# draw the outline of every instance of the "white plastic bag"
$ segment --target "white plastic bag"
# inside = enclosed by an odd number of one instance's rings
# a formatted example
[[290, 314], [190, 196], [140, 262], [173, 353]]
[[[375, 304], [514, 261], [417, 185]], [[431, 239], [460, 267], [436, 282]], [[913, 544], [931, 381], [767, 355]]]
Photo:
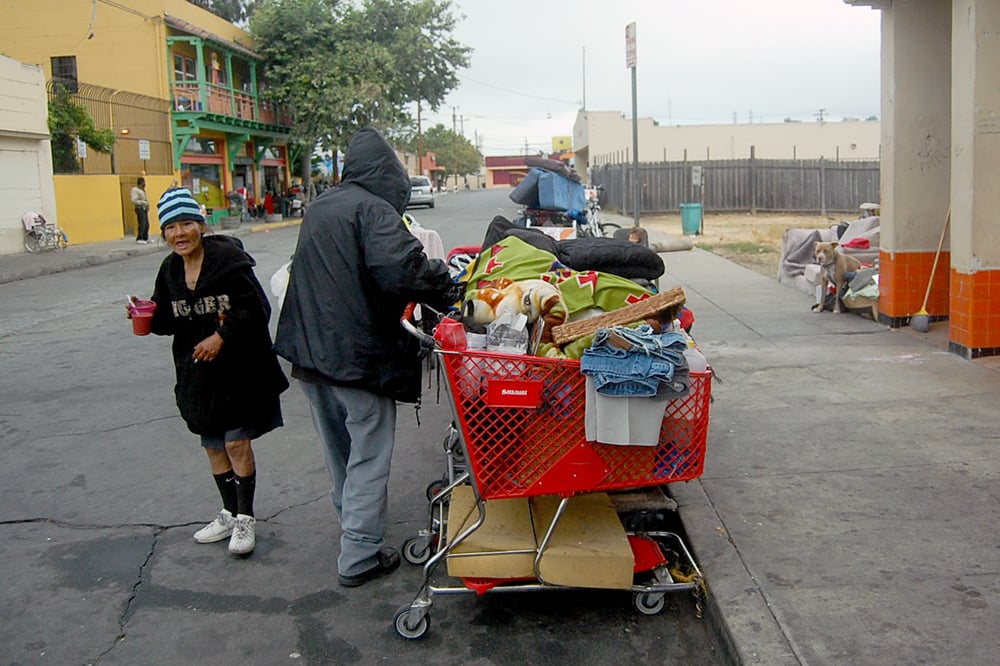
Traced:
[[272, 295], [276, 297], [277, 301], [278, 311], [282, 308], [289, 281], [292, 261], [290, 260], [284, 264], [271, 276], [269, 284]]

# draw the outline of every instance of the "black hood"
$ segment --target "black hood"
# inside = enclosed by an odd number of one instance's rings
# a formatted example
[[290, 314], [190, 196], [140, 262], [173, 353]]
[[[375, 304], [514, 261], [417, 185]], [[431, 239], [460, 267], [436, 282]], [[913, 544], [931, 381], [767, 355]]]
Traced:
[[209, 284], [231, 272], [248, 268], [252, 269], [255, 265], [254, 259], [244, 250], [242, 242], [238, 238], [225, 234], [203, 236], [202, 240], [205, 248], [206, 256], [211, 256], [211, 261], [204, 261], [202, 267], [202, 273], [199, 277], [199, 284]]
[[346, 152], [342, 184], [356, 184], [388, 202], [400, 215], [404, 212], [410, 196], [410, 189], [408, 173], [394, 151], [377, 130], [371, 127], [360, 129], [350, 140]]

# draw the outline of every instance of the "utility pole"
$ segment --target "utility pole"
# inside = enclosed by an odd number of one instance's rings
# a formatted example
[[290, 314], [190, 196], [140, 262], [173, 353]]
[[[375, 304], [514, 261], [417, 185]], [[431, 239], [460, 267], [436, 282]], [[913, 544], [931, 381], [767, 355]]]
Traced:
[[417, 160], [418, 158], [417, 170], [419, 175], [425, 175], [423, 172], [423, 156], [424, 152], [421, 122], [421, 104], [419, 99], [417, 102], [417, 114], [418, 136], [418, 151]]
[[819, 109], [816, 115], [817, 118], [819, 123], [824, 123], [825, 108], [820, 108], [822, 109]]
[[456, 133], [456, 117], [457, 107], [453, 107], [453, 133]]

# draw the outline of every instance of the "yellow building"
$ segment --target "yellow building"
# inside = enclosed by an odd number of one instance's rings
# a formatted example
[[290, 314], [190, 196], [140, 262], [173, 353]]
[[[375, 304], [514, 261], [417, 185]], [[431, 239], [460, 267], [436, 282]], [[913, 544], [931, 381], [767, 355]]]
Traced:
[[[154, 202], [173, 179], [190, 188], [217, 221], [229, 204], [225, 193], [245, 187], [252, 197], [261, 201], [268, 190], [278, 194], [289, 186], [287, 139], [291, 130], [282, 113], [260, 100], [261, 59], [253, 50], [249, 34], [226, 21], [183, 0], [4, 0], [0, 5], [0, 43], [6, 55], [43, 68], [51, 96], [59, 85], [87, 110], [98, 128], [112, 128], [116, 136], [115, 148], [109, 156], [90, 151], [80, 162], [80, 175], [55, 177], [60, 223], [75, 243], [121, 238], [134, 226], [134, 213], [127, 195], [137, 176], [146, 174], [148, 197]], [[88, 192], [116, 193], [112, 200], [95, 202]], [[155, 209], [150, 218], [156, 231]]]

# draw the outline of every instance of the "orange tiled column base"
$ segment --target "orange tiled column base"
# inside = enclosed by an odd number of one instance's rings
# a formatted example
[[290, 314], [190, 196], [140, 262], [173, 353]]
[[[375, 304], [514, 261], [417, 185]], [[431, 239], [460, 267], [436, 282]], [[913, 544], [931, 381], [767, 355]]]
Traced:
[[949, 345], [951, 350], [967, 358], [975, 358], [1000, 354], [1000, 270], [985, 270], [970, 274], [962, 273], [952, 269], [950, 277], [951, 283]]
[[[910, 317], [921, 309], [934, 259], [935, 252], [889, 252], [881, 250], [879, 262], [879, 308], [880, 319], [888, 318], [890, 327], [898, 327], [908, 324]], [[949, 315], [949, 282], [950, 252], [941, 252], [926, 310], [934, 320], [944, 318]]]

